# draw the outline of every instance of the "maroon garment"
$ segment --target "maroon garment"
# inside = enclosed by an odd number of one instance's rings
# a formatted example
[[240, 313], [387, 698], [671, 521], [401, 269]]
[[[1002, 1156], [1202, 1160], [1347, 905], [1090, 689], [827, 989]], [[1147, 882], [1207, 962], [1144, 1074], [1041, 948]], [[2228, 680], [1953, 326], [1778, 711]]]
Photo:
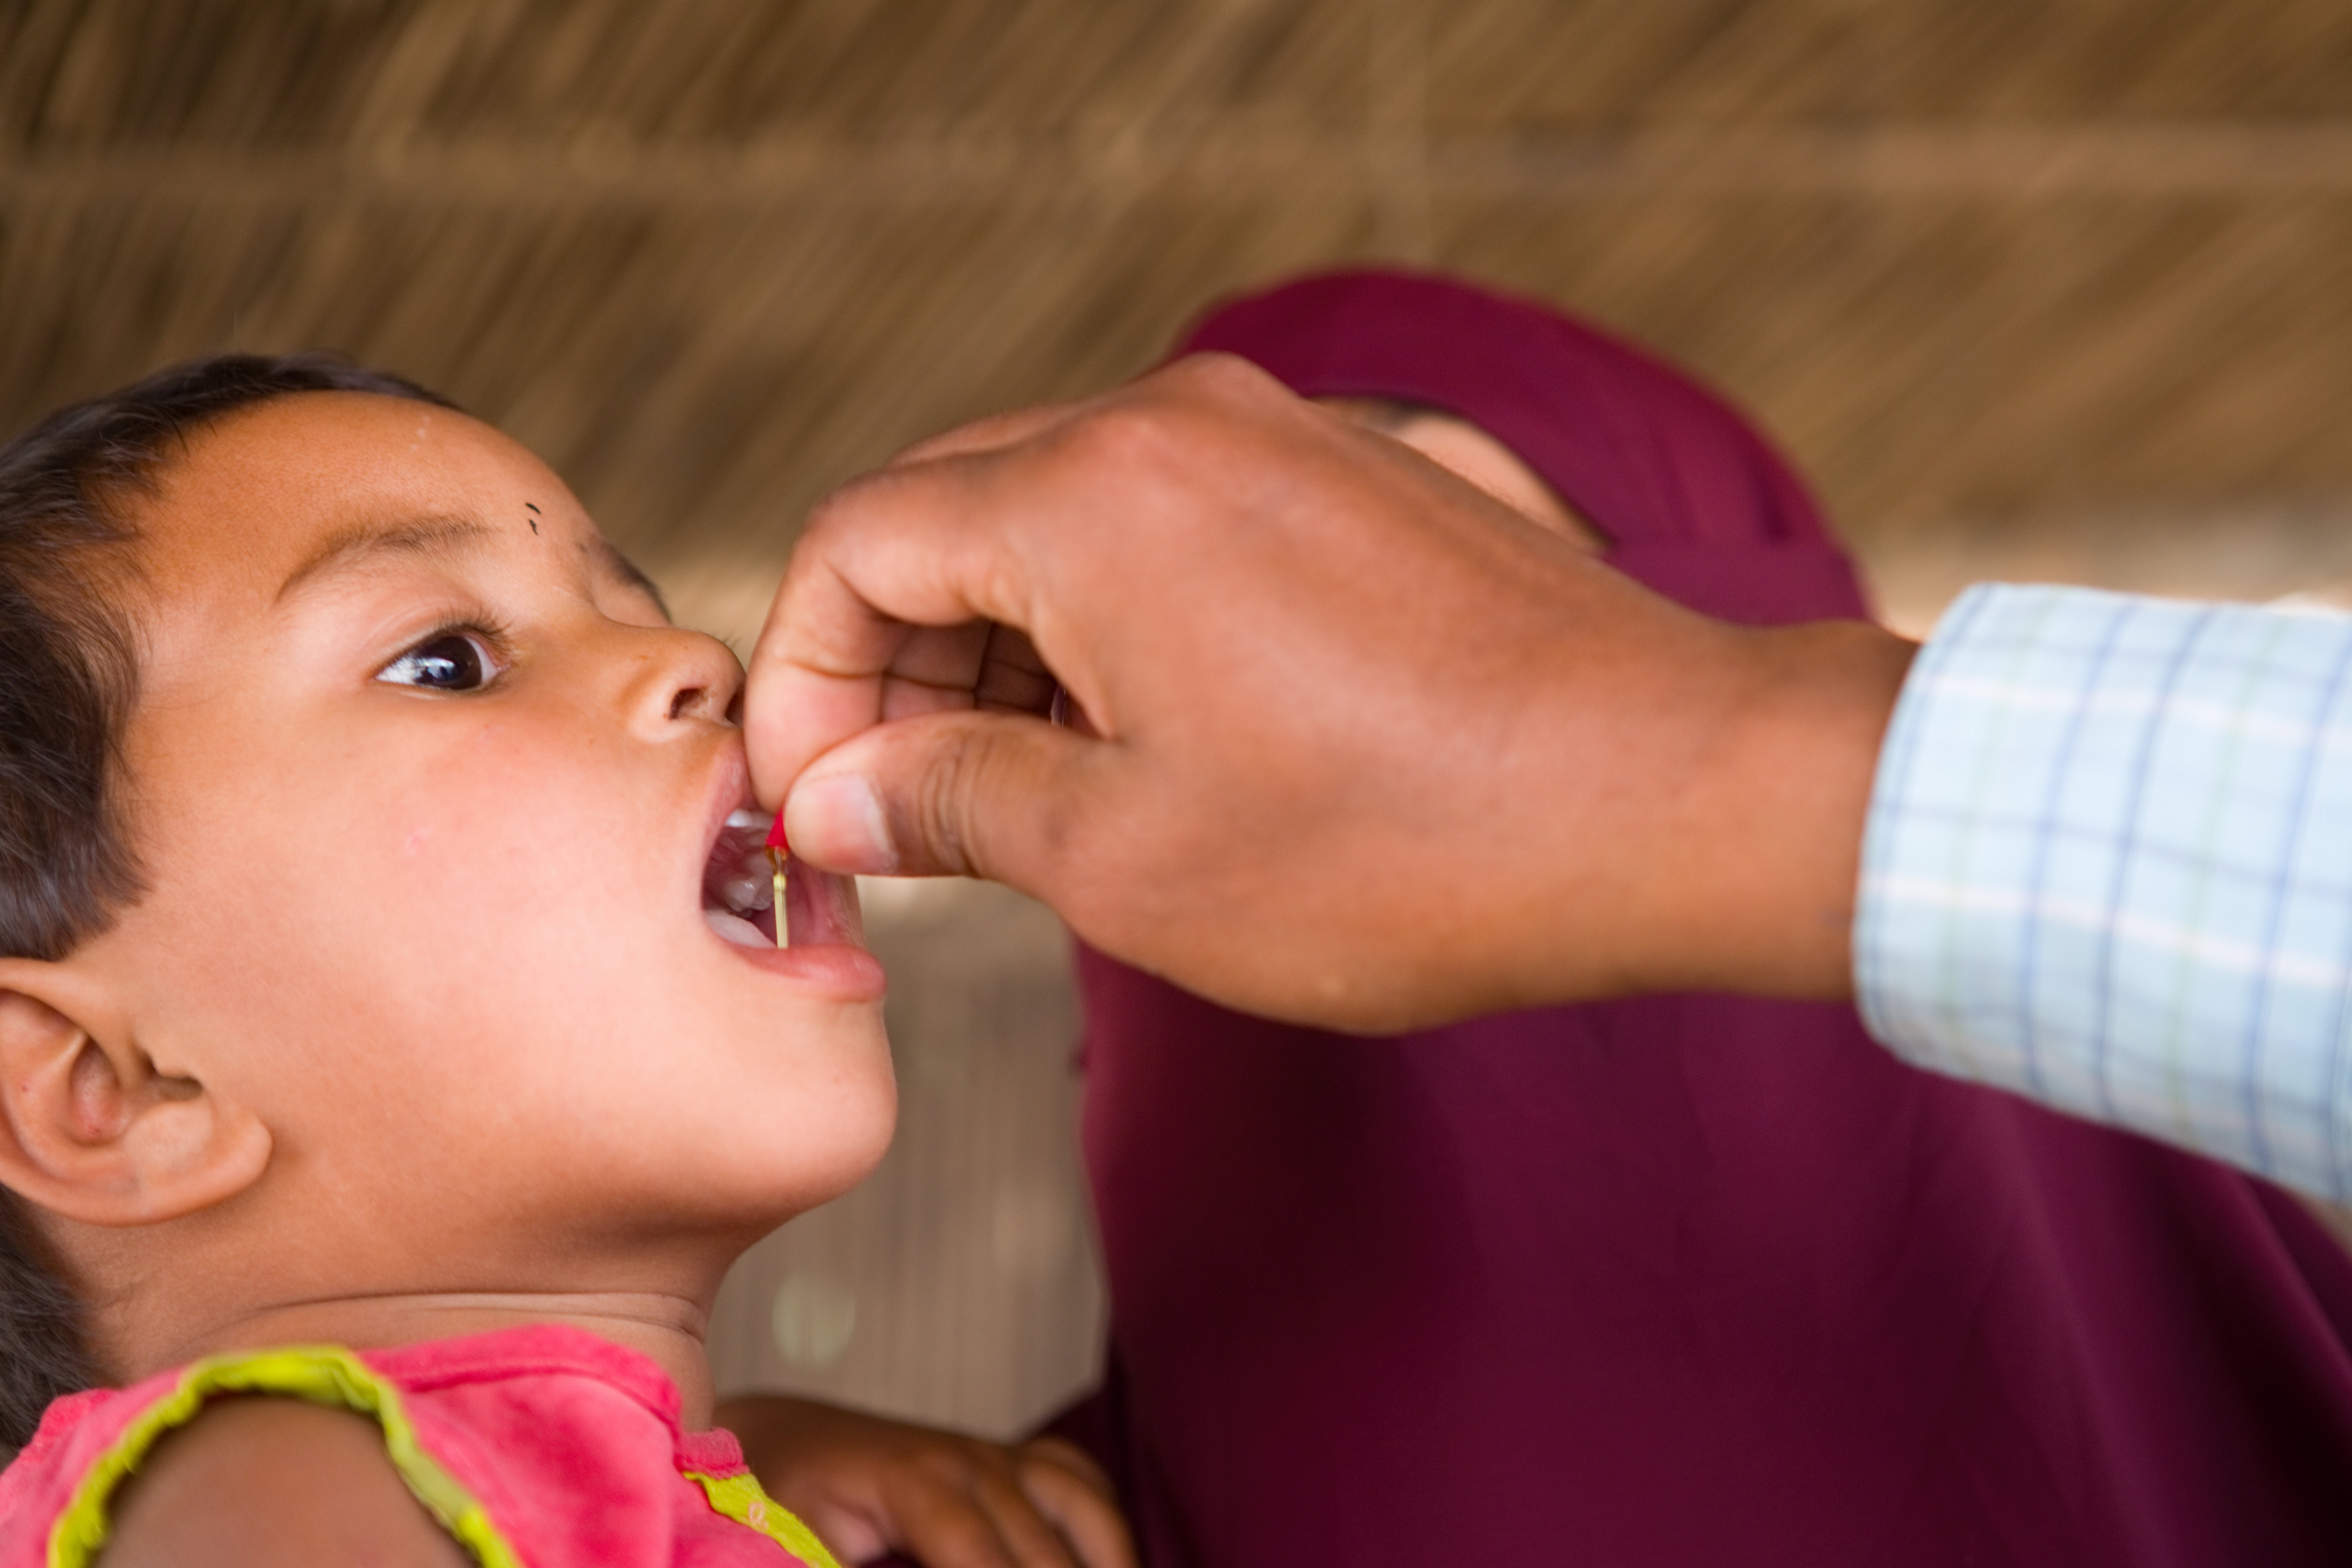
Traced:
[[[1108, 1384], [1061, 1426], [1092, 1444], [1119, 1479], [1153, 1568], [1583, 1562], [1644, 1565], [2281, 1564], [2352, 1562], [2352, 1263], [2291, 1196], [2227, 1169], [1904, 1066], [1868, 1041], [1850, 1007], [1687, 994], [1518, 1014], [1375, 1042], [1276, 1025], [1225, 1011], [1092, 952], [1079, 955], [1087, 1017], [1084, 1136], [1114, 1309]], [[1296, 283], [1215, 312], [1186, 345], [1244, 353], [1306, 395], [1381, 395], [1450, 408], [1505, 440], [1613, 542], [1612, 562], [1687, 604], [1759, 624], [1864, 614], [1852, 574], [1789, 470], [1733, 411], [1658, 362], [1545, 310], [1433, 278], [1359, 272]]]

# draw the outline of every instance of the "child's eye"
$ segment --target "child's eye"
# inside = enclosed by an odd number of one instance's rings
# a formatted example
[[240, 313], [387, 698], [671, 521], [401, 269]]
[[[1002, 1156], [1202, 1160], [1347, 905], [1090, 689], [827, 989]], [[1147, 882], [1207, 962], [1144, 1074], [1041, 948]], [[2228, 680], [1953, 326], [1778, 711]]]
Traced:
[[494, 679], [501, 668], [497, 657], [481, 638], [468, 633], [452, 631], [437, 633], [395, 658], [375, 677], [378, 680], [434, 690], [464, 692], [479, 689]]

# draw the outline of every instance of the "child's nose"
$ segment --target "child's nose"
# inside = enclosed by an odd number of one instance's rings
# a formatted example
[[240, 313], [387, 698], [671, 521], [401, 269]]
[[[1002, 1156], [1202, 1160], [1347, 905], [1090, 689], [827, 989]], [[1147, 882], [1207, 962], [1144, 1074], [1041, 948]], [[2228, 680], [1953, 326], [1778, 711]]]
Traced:
[[731, 652], [721, 643], [702, 634], [680, 630], [665, 630], [655, 634], [664, 640], [660, 652], [647, 663], [646, 677], [633, 702], [634, 716], [654, 734], [667, 733], [683, 720], [731, 724], [737, 721], [743, 679], [742, 670]]

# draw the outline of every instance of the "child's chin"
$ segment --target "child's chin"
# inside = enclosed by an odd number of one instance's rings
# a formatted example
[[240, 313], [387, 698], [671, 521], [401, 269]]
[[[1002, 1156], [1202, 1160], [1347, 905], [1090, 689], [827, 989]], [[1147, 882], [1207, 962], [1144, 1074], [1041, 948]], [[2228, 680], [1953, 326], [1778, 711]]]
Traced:
[[791, 1171], [774, 1173], [777, 1178], [763, 1195], [760, 1228], [764, 1232], [845, 1195], [873, 1173], [887, 1151], [895, 1127], [895, 1093], [886, 1089], [888, 1103], [872, 1107], [866, 1115], [835, 1117], [818, 1132], [803, 1127], [793, 1131], [795, 1159]]

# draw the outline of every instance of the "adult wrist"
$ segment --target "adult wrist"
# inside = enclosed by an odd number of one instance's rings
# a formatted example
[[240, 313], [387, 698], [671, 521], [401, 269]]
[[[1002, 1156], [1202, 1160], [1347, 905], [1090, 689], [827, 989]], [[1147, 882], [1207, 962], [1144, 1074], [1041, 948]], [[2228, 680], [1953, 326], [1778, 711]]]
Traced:
[[1763, 683], [1736, 765], [1725, 779], [1724, 821], [1736, 825], [1747, 852], [1727, 854], [1719, 902], [1726, 917], [1719, 933], [1722, 988], [1763, 994], [1845, 998], [1853, 992], [1853, 937], [1863, 842], [1882, 745], [1918, 645], [1868, 622], [1834, 620], [1756, 633], [1767, 642], [1770, 676]]
[[1691, 774], [1668, 796], [1669, 810], [1631, 846], [1650, 870], [1655, 897], [1633, 900], [1643, 919], [1629, 935], [1635, 991], [1704, 990], [1793, 997], [1843, 998], [1852, 994], [1853, 931], [1862, 844], [1880, 747], [1917, 645], [1865, 622], [1828, 621], [1787, 627], [1727, 629], [1720, 669], [1693, 678], [1695, 695], [1685, 710], [1656, 721], [1687, 729]]

